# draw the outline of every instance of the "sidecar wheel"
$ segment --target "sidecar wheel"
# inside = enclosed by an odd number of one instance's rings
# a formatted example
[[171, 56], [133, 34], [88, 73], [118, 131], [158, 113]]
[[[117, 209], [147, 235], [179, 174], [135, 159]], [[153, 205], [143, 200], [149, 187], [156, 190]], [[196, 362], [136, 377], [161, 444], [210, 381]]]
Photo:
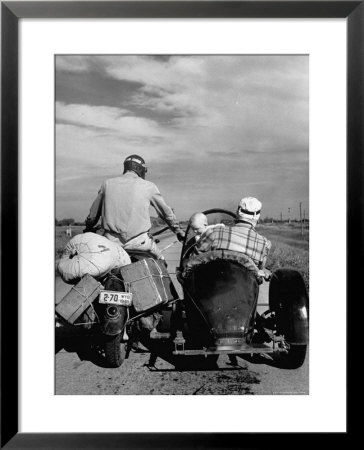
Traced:
[[124, 360], [126, 355], [126, 343], [121, 341], [121, 332], [119, 335], [113, 336], [108, 337], [105, 343], [105, 358], [109, 365], [114, 368], [120, 367]]
[[[295, 270], [282, 268], [274, 272], [269, 287], [269, 302], [270, 310], [275, 313], [277, 334], [284, 335], [285, 339], [292, 349], [296, 347], [308, 344], [309, 334], [308, 330], [309, 328], [308, 317], [309, 311], [308, 296], [304, 281], [300, 273]], [[294, 354], [303, 352], [303, 350], [292, 350]]]
[[281, 354], [281, 364], [280, 364], [282, 368], [291, 369], [296, 369], [302, 366], [305, 360], [307, 349], [307, 345], [295, 345], [291, 344], [289, 349], [287, 353]]

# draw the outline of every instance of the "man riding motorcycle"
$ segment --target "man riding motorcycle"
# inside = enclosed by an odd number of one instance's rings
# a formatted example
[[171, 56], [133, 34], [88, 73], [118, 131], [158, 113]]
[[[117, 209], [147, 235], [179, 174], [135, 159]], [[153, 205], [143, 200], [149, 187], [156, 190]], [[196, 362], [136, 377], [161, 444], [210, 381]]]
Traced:
[[[138, 155], [130, 155], [124, 161], [124, 171], [122, 176], [109, 179], [103, 182], [97, 196], [92, 205], [86, 221], [86, 231], [93, 228], [101, 216], [101, 226], [104, 231], [104, 236], [111, 240], [121, 244], [125, 251], [136, 251], [147, 252], [166, 263], [163, 255], [156, 243], [150, 235], [151, 223], [149, 212], [150, 205], [154, 207], [157, 213], [168, 225], [176, 235], [179, 241], [183, 241], [185, 233], [181, 228], [172, 208], [168, 206], [156, 185], [144, 179], [147, 169], [144, 159]], [[158, 335], [156, 328], [161, 318], [160, 313], [156, 312], [149, 316], [143, 317], [139, 320], [143, 329]]]
[[108, 239], [119, 242], [126, 251], [131, 250], [148, 251], [159, 259], [164, 259], [163, 255], [150, 235], [151, 222], [149, 212], [150, 204], [154, 207], [159, 217], [163, 219], [177, 236], [179, 241], [183, 241], [185, 233], [180, 227], [179, 223], [172, 209], [168, 206], [156, 185], [144, 179], [147, 167], [143, 158], [137, 155], [129, 155], [124, 162], [124, 171], [122, 176], [109, 179], [103, 182], [97, 196], [92, 205], [86, 221], [86, 229], [93, 229], [101, 216], [101, 226], [104, 230], [104, 234]]

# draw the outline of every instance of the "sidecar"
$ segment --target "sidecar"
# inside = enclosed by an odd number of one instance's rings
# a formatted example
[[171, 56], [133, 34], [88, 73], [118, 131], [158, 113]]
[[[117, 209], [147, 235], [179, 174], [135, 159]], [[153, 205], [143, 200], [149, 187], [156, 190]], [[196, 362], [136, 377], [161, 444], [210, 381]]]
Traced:
[[[308, 341], [308, 296], [304, 282], [299, 272], [289, 269], [279, 269], [272, 274], [269, 289], [269, 310], [262, 314], [257, 314], [257, 304], [260, 285], [264, 280], [258, 276], [257, 268], [250, 258], [241, 253], [225, 250], [218, 250], [196, 254], [195, 249], [197, 242], [194, 233], [188, 228], [183, 246], [178, 277], [184, 291], [182, 330], [176, 334], [174, 355], [181, 355], [258, 354], [279, 354], [279, 360], [284, 367], [296, 368], [302, 365], [305, 358]], [[208, 218], [209, 225], [223, 223], [227, 233], [229, 225], [233, 225], [235, 214], [219, 208], [203, 212]]]

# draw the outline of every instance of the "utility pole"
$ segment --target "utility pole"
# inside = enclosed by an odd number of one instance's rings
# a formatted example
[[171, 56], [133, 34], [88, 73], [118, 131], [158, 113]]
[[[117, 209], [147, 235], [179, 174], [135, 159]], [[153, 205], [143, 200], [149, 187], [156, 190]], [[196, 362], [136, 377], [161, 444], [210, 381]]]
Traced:
[[290, 212], [291, 208], [289, 206], [288, 211], [288, 224], [290, 224]]
[[280, 214], [280, 221], [282, 224], [283, 220], [282, 211]]
[[303, 236], [303, 228], [302, 213], [302, 202], [299, 203], [300, 215], [301, 231], [301, 236]]

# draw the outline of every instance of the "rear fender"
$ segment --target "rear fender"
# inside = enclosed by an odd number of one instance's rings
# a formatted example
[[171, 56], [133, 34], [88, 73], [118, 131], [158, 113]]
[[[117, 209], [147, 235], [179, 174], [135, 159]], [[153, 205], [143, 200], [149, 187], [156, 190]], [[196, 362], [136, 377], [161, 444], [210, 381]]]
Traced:
[[289, 344], [304, 345], [308, 343], [309, 337], [308, 317], [309, 313], [309, 304], [307, 290], [303, 279], [299, 272], [295, 270], [282, 268], [273, 273], [269, 289], [269, 304], [270, 310], [275, 312], [277, 330], [278, 334], [284, 335], [285, 339]]
[[[120, 333], [124, 329], [128, 316], [127, 307], [123, 306], [113, 305], [99, 305], [102, 309], [101, 308], [100, 320], [100, 328], [102, 333], [109, 336], [114, 336]], [[124, 284], [121, 279], [114, 275], [110, 275], [105, 281], [105, 289], [113, 291], [125, 291]]]

